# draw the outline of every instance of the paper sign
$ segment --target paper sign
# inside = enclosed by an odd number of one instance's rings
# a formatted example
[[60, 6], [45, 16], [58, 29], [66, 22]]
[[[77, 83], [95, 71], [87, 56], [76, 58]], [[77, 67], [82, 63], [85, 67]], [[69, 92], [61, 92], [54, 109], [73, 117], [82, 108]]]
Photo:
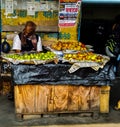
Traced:
[[6, 0], [5, 3], [5, 11], [6, 15], [10, 13], [13, 13], [13, 0]]
[[45, 1], [40, 1], [40, 11], [47, 11], [48, 9], [48, 3]]
[[34, 2], [27, 2], [27, 15], [35, 15], [35, 6]]
[[35, 7], [35, 11], [39, 11], [40, 9], [40, 2], [34, 2]]
[[52, 1], [48, 1], [48, 6], [49, 4], [48, 9], [49, 10], [58, 10], [58, 3], [55, 1], [50, 2]]

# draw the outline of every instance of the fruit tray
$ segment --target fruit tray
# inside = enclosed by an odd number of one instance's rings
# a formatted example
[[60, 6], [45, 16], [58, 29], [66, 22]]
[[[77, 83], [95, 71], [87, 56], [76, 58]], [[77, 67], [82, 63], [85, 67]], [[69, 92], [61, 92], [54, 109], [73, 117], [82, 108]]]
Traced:
[[[3, 60], [10, 62], [14, 64], [21, 64], [19, 63], [28, 64], [43, 64], [48, 63], [54, 61], [56, 61], [57, 57], [55, 54], [51, 53], [52, 54], [42, 53], [44, 54], [40, 53], [43, 55], [41, 59], [40, 57], [42, 56], [35, 54], [37, 53], [28, 53], [25, 55], [26, 54], [17, 53], [19, 54], [15, 53], [14, 53], [12, 54], [3, 54], [0, 56], [4, 59]], [[31, 54], [35, 55], [33, 56], [29, 54]], [[47, 54], [47, 56], [44, 55]]]
[[33, 60], [35, 59], [31, 60], [16, 60], [11, 58], [7, 58], [2, 56], [2, 58], [6, 61], [10, 62], [14, 64], [21, 64], [19, 63], [26, 64], [37, 64], [35, 65], [40, 64], [44, 64], [52, 62], [56, 60], [56, 58], [48, 60]]
[[102, 66], [106, 64], [110, 59], [108, 56], [97, 54], [101, 56], [102, 56], [103, 60], [102, 58], [102, 61], [97, 62], [97, 61], [83, 60], [79, 60], [71, 59], [68, 60], [63, 57], [62, 60], [63, 64], [65, 62], [73, 63], [71, 64], [77, 63], [78, 66], [83, 67], [91, 67]]

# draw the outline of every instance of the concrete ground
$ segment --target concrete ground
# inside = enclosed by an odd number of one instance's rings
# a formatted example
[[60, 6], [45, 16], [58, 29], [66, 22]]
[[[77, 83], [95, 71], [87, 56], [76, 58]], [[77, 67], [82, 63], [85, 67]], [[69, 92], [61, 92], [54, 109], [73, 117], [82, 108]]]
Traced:
[[49, 117], [46, 115], [40, 118], [28, 119], [22, 121], [18, 121], [15, 116], [15, 114], [14, 101], [12, 101], [8, 100], [7, 96], [0, 96], [0, 127], [9, 126], [16, 126], [14, 127], [20, 126], [24, 127], [28, 126], [32, 126], [32, 127], [36, 126], [45, 127], [45, 126], [50, 127], [73, 127], [71, 126], [78, 127], [109, 127], [120, 127], [120, 110], [115, 110], [114, 107], [115, 104], [119, 98], [120, 94], [120, 79], [118, 79], [114, 81], [114, 86], [111, 87], [110, 100], [110, 112], [107, 114], [100, 114], [98, 119], [93, 119], [93, 118], [90, 113], [82, 114], [63, 114], [58, 117], [59, 116], [54, 115], [50, 117]]

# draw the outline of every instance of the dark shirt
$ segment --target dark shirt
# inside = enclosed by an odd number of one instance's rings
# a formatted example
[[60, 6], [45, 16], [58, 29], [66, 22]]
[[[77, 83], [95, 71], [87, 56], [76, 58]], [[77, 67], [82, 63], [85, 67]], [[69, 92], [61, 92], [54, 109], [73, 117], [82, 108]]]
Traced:
[[[35, 36], [37, 41], [35, 45], [29, 37], [24, 38], [27, 39], [25, 41], [27, 42], [24, 44], [22, 44], [21, 49], [21, 51], [29, 51], [33, 50], [34, 51], [35, 49], [35, 52], [37, 48], [38, 36], [36, 33]], [[23, 33], [19, 33], [19, 37], [21, 41], [21, 34]]]

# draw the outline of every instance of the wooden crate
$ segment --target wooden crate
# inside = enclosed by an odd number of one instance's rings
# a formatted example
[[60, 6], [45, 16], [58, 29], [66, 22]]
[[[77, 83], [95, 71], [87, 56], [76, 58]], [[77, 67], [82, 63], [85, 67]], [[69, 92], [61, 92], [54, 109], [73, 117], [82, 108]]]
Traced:
[[15, 103], [15, 110], [16, 114], [21, 115], [27, 114], [31, 115], [40, 114], [59, 113], [63, 113], [82, 112], [93, 112], [95, 111], [103, 113], [108, 113], [109, 111], [109, 94], [110, 86], [86, 86], [78, 85], [80, 86], [66, 85], [16, 85], [15, 87], [14, 85]]
[[11, 89], [11, 78], [9, 77], [3, 77], [1, 78], [0, 89], [0, 94], [4, 95], [8, 95], [10, 93]]

